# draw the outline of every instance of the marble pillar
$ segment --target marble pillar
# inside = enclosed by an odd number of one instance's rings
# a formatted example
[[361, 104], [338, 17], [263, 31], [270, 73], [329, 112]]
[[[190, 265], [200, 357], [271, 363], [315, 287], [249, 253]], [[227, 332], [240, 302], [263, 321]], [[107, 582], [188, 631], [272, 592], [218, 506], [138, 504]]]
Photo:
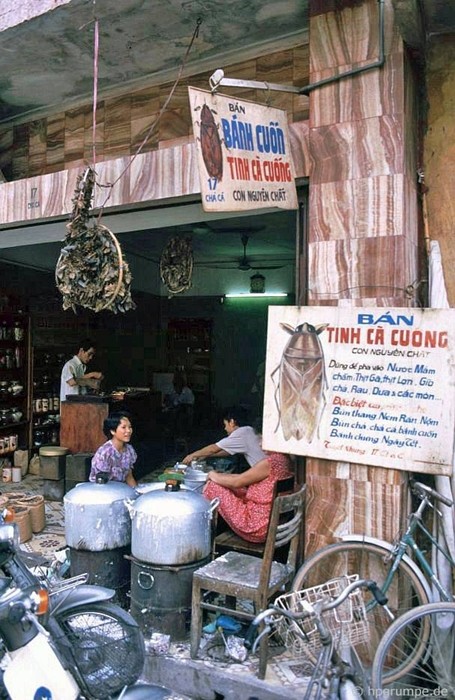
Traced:
[[[304, 301], [310, 305], [416, 307], [419, 288], [417, 165], [417, 137], [414, 126], [417, 122], [416, 83], [394, 20], [391, 0], [384, 0], [385, 65], [332, 82], [310, 91], [309, 152], [310, 161], [309, 212], [309, 268]], [[306, 527], [306, 555], [349, 531], [386, 539], [392, 539], [407, 515], [407, 473], [394, 469], [307, 459], [306, 471], [308, 493]], [[376, 0], [325, 2], [310, 0], [310, 84], [377, 62], [380, 53], [379, 4]]]

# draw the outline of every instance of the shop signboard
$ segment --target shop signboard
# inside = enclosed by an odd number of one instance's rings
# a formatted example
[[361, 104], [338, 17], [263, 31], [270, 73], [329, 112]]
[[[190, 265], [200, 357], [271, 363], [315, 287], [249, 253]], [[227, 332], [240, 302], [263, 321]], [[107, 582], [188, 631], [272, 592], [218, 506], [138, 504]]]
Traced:
[[208, 212], [233, 211], [246, 211], [263, 208], [297, 209], [298, 205], [288, 131], [287, 115], [285, 111], [220, 94], [189, 87], [189, 100], [197, 153], [203, 209]]
[[451, 475], [454, 443], [455, 404], [455, 309], [443, 309], [310, 307], [269, 307], [263, 430], [264, 449], [343, 462], [351, 462], [432, 474]]

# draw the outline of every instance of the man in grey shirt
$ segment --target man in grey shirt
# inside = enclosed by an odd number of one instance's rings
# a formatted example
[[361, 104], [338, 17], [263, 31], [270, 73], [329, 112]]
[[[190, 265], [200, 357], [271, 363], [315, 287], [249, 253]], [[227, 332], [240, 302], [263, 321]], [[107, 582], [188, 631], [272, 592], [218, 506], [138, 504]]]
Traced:
[[229, 455], [240, 454], [244, 456], [250, 467], [266, 457], [261, 447], [261, 438], [252, 427], [246, 424], [247, 420], [245, 410], [241, 407], [234, 406], [227, 409], [223, 412], [223, 422], [227, 437], [222, 439], [215, 443], [208, 445], [185, 456], [182, 461], [185, 464], [189, 464], [194, 460], [213, 456], [220, 457]]

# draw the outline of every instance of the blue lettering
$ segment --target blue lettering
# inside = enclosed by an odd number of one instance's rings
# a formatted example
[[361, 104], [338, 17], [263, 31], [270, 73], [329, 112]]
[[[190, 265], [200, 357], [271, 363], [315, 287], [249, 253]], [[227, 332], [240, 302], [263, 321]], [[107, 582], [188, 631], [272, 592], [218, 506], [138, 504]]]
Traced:
[[393, 326], [404, 324], [410, 326], [414, 325], [414, 316], [397, 315], [395, 318], [388, 312], [376, 318], [373, 314], [358, 314], [357, 319], [358, 324], [367, 325], [387, 324]]
[[223, 118], [221, 120], [224, 142], [227, 148], [232, 149], [238, 149], [250, 151], [254, 151], [253, 132], [251, 123], [239, 121], [234, 113], [231, 121]]

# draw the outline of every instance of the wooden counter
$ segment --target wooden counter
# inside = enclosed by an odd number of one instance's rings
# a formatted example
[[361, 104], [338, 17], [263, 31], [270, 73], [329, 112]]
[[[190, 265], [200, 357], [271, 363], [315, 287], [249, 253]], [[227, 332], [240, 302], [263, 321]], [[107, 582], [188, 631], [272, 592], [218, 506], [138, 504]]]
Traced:
[[159, 416], [161, 405], [161, 394], [153, 392], [127, 395], [120, 401], [113, 400], [98, 402], [80, 400], [62, 402], [60, 417], [60, 445], [68, 448], [72, 454], [79, 453], [93, 453], [108, 439], [103, 432], [103, 422], [110, 412], [120, 412], [124, 411], [130, 415], [135, 439], [146, 439], [159, 435]]
[[66, 401], [61, 403], [60, 424], [60, 445], [68, 448], [72, 454], [79, 453], [94, 453], [107, 439], [103, 432], [103, 421], [108, 416], [109, 410], [109, 403], [93, 403], [82, 401], [74, 402]]

